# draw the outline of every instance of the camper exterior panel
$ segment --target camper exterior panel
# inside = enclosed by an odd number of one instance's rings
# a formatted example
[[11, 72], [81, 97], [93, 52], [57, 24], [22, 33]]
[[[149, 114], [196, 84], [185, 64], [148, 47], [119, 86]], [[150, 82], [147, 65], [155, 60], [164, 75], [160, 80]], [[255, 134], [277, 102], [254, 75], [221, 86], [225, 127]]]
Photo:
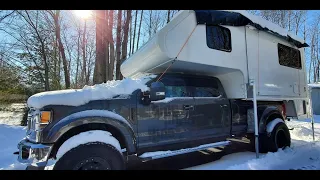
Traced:
[[133, 76], [138, 73], [145, 72], [149, 71], [158, 66], [160, 66], [173, 59], [177, 56], [179, 50], [183, 45], [191, 31], [196, 26], [195, 15], [194, 11], [179, 11], [175, 16], [169, 23], [155, 34], [154, 37], [145, 44], [136, 52], [125, 61], [121, 64], [121, 72], [124, 77], [129, 77]]
[[305, 57], [305, 53], [304, 48], [301, 48], [299, 49], [301, 56], [302, 69], [299, 70], [300, 86], [299, 85], [300, 91], [300, 97], [307, 98], [308, 98], [308, 87], [306, 73], [307, 73], [306, 70]]
[[290, 67], [285, 65], [281, 65], [279, 61], [279, 46], [284, 45], [292, 48], [296, 48], [291, 45], [283, 40], [263, 31], [259, 31], [259, 42], [258, 46], [259, 50], [259, 57], [258, 61], [259, 67], [258, 72], [259, 70], [258, 95], [265, 96], [291, 97], [300, 97], [300, 91], [299, 87], [300, 83], [299, 70], [302, 67]]
[[[259, 31], [256, 29], [250, 26], [247, 26], [246, 29], [246, 44], [247, 52], [246, 50], [248, 61], [247, 59], [248, 69], [248, 73], [249, 79], [254, 79], [255, 81], [256, 88], [258, 91], [259, 83], [259, 56], [258, 45], [259, 41], [258, 36]], [[252, 88], [248, 88], [247, 97], [248, 98], [252, 97]]]
[[227, 51], [223, 50], [213, 49], [208, 46], [207, 39], [207, 29], [206, 25], [198, 25], [189, 40], [185, 47], [182, 51], [178, 58], [179, 60], [184, 61], [201, 64], [209, 66], [215, 67], [215, 70], [204, 72], [204, 73], [209, 75], [213, 75], [219, 78], [226, 89], [227, 96], [230, 98], [245, 98], [245, 85], [247, 82], [247, 69], [245, 40], [244, 27], [222, 26], [230, 30], [231, 36], [231, 51]]
[[121, 72], [124, 77], [127, 77], [132, 76], [139, 72], [144, 72], [151, 68], [160, 64], [165, 60], [169, 60], [169, 57], [160, 48], [157, 40], [158, 38], [156, 35], [153, 39], [148, 42], [148, 44], [140, 49], [139, 52], [134, 54], [121, 65]]

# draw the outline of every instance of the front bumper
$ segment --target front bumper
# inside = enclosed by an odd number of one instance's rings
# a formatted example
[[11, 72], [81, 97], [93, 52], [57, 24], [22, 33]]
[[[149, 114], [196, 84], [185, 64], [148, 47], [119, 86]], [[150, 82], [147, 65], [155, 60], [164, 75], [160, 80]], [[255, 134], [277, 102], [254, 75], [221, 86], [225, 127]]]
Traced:
[[19, 142], [18, 147], [19, 151], [18, 160], [19, 162], [24, 164], [38, 167], [41, 166], [46, 166], [48, 158], [52, 148], [52, 145], [37, 144], [27, 141], [29, 140], [24, 139], [23, 140]]

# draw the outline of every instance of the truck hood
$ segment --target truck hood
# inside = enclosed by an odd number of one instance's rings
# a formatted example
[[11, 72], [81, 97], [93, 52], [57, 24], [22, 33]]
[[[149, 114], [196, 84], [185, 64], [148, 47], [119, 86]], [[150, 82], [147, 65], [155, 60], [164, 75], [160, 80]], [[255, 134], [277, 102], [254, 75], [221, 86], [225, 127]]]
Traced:
[[151, 76], [147, 76], [147, 77], [136, 79], [127, 78], [123, 80], [118, 80], [108, 81], [105, 83], [99, 84], [92, 86], [86, 86], [82, 89], [73, 89], [54, 91], [49, 91], [36, 94], [30, 97], [27, 102], [29, 108], [33, 108], [40, 109], [46, 106], [51, 105], [56, 105], [77, 106], [82, 105], [94, 100], [102, 100], [115, 98], [115, 97], [120, 95], [124, 95], [128, 96], [134, 91], [138, 89], [145, 91], [149, 89], [145, 84], [149, 79], [150, 81]]

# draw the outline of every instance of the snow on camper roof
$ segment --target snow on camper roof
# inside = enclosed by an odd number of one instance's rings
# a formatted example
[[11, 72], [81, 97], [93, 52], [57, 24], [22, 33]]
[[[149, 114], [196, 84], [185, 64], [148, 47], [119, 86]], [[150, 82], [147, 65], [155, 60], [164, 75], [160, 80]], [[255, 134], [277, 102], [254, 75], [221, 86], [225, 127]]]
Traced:
[[268, 32], [276, 35], [281, 37], [294, 44], [297, 48], [306, 47], [310, 46], [304, 42], [304, 40], [286, 30], [278, 25], [266, 20], [261, 17], [251, 14], [245, 10], [194, 10], [196, 14], [197, 24], [219, 25], [240, 26], [251, 25], [259, 30]]

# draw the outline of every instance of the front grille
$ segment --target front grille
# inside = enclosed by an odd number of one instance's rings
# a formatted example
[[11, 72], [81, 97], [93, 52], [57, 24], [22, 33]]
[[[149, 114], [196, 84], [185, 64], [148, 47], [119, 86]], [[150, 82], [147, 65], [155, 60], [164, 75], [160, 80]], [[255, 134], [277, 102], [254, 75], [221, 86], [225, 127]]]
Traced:
[[22, 147], [21, 158], [24, 159], [28, 159], [29, 158], [29, 154], [30, 150], [29, 152], [30, 148], [28, 147]]
[[28, 132], [31, 128], [31, 117], [33, 117], [29, 114], [28, 113], [27, 122], [27, 130]]
[[35, 116], [35, 110], [31, 109], [30, 109], [28, 113], [27, 120], [27, 135], [29, 135], [32, 130], [36, 130], [33, 128], [35, 128], [35, 124], [34, 124], [35, 122], [33, 120], [33, 116]]

